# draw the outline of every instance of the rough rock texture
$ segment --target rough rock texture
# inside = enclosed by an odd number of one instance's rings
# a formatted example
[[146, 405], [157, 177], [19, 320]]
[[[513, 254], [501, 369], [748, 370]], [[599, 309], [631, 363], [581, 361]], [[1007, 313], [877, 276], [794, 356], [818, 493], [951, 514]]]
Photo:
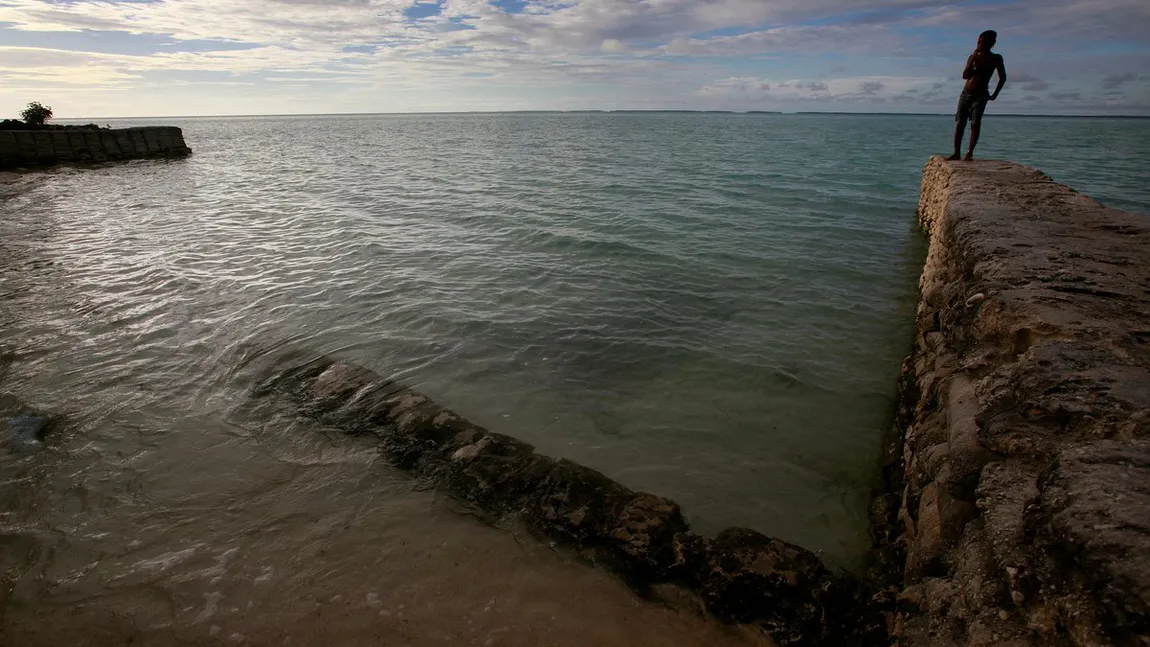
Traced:
[[898, 603], [895, 633], [905, 645], [1150, 645], [1150, 217], [1110, 210], [1032, 169], [1004, 162], [948, 162], [936, 156], [925, 165], [919, 219], [931, 239], [922, 279], [916, 346], [904, 366], [897, 440], [891, 446], [886, 467], [887, 494], [876, 499], [873, 512], [887, 581]]
[[355, 434], [374, 434], [393, 463], [418, 474], [494, 517], [513, 515], [543, 537], [582, 553], [619, 574], [635, 589], [645, 593], [666, 584], [678, 584], [696, 593], [715, 616], [726, 621], [759, 625], [777, 645], [861, 646], [886, 644], [886, 625], [861, 584], [850, 576], [830, 571], [809, 551], [746, 529], [730, 529], [710, 539], [691, 532], [675, 501], [631, 490], [595, 471], [568, 461], [538, 455], [530, 444], [478, 427], [429, 399], [358, 366], [325, 358], [283, 372], [254, 389], [254, 398], [278, 394], [298, 404], [304, 414]]
[[185, 143], [181, 129], [177, 127], [139, 127], [137, 128], [92, 130], [86, 129], [0, 130], [0, 169], [48, 165], [64, 162], [94, 162], [155, 157], [177, 157], [192, 153]]

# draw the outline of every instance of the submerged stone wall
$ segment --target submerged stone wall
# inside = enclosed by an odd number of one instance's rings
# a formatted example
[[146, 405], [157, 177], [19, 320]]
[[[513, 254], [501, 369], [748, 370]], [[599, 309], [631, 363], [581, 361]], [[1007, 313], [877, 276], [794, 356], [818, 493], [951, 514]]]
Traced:
[[154, 157], [171, 157], [188, 155], [192, 152], [185, 142], [180, 128], [164, 126], [117, 129], [54, 129], [32, 130], [0, 130], [0, 169], [48, 165], [65, 162], [96, 162]]
[[887, 583], [894, 592], [898, 610], [892, 626], [901, 644], [917, 646], [1150, 645], [1150, 216], [1111, 210], [1030, 168], [1003, 162], [949, 162], [936, 156], [925, 167], [918, 217], [931, 242], [922, 278], [916, 345], [904, 366], [897, 438], [888, 453], [886, 495], [876, 498], [874, 512]]
[[473, 505], [482, 514], [495, 519], [510, 516], [539, 535], [617, 573], [640, 594], [656, 596], [665, 585], [690, 590], [713, 615], [724, 621], [757, 627], [775, 646], [886, 647], [887, 630], [883, 615], [871, 600], [869, 588], [851, 575], [830, 570], [810, 551], [744, 528], [731, 528], [709, 539], [692, 532], [675, 502], [656, 495], [633, 491], [595, 471], [572, 462], [539, 455], [530, 444], [479, 427], [417, 393], [361, 367], [323, 357], [286, 370], [254, 389], [253, 397], [281, 396], [296, 404], [302, 413], [353, 434], [373, 434], [390, 461]]

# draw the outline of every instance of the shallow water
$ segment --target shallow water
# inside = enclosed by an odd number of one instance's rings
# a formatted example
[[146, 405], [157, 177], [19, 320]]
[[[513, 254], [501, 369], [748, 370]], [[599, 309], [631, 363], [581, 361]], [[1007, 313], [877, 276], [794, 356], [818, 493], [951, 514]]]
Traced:
[[557, 553], [515, 527], [493, 528], [478, 521], [467, 508], [416, 487], [381, 461], [373, 443], [287, 417], [273, 407], [238, 402], [225, 418], [154, 407], [155, 417], [111, 410], [98, 420], [66, 421], [64, 429], [73, 436], [36, 455], [7, 454], [0, 457], [0, 497], [5, 513], [0, 525], [0, 644], [16, 646], [226, 644], [263, 645], [547, 645], [583, 647], [659, 644], [683, 646], [768, 645], [761, 635], [708, 621], [688, 599], [674, 607], [642, 600], [607, 573]]
[[[925, 117], [691, 115], [411, 115], [163, 120], [182, 126], [195, 155], [186, 160], [55, 170], [0, 208], [0, 342], [16, 351], [5, 389], [67, 418], [47, 450], [4, 467], [5, 536], [21, 537], [45, 582], [77, 582], [79, 597], [137, 580], [140, 565], [185, 556], [201, 570], [232, 554], [221, 567], [239, 582], [265, 557], [300, 577], [297, 593], [325, 578], [284, 557], [330, 541], [342, 522], [347, 559], [328, 562], [350, 586], [373, 541], [385, 552], [432, 534], [461, 540], [474, 534], [362, 447], [332, 432], [248, 409], [247, 390], [276, 352], [335, 353], [410, 384], [480, 424], [589, 465], [633, 487], [675, 498], [700, 531], [744, 525], [825, 552], [830, 560], [857, 567], [867, 545], [865, 511], [902, 357], [909, 346], [917, 277], [925, 246], [913, 223], [920, 170], [927, 155], [947, 148], [949, 119]], [[1035, 162], [1060, 180], [1121, 208], [1150, 210], [1143, 177], [1150, 121], [988, 119], [980, 153]], [[441, 570], [384, 567], [381, 577], [389, 583], [453, 573], [454, 564]], [[228, 595], [208, 585], [180, 595]], [[21, 588], [29, 601], [55, 593]], [[227, 537], [261, 537], [233, 546]]]

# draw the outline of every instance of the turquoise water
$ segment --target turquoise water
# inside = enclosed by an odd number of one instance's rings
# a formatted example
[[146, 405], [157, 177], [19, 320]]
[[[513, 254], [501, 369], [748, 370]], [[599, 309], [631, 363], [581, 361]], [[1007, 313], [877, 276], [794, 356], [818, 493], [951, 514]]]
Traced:
[[1113, 208], [1150, 214], [1150, 119], [1116, 119], [995, 117], [990, 113], [985, 120], [977, 154], [981, 157], [1005, 159], [1032, 166], [1048, 174], [1056, 181], [1070, 186]]
[[[237, 370], [249, 350], [288, 347], [341, 355], [408, 383], [482, 425], [533, 442], [544, 452], [580, 461], [638, 489], [673, 497], [703, 532], [741, 524], [821, 551], [843, 564], [857, 564], [868, 544], [865, 510], [890, 412], [900, 361], [909, 348], [924, 242], [914, 223], [921, 169], [929, 154], [948, 152], [951, 121], [940, 117], [629, 114], [351, 116], [158, 120], [181, 126], [195, 154], [187, 160], [59, 170], [27, 195], [0, 207], [8, 236], [28, 236], [39, 262], [22, 266], [19, 279], [37, 287], [14, 300], [0, 341], [20, 346], [19, 387], [80, 420], [130, 408], [134, 425], [171, 435], [201, 434], [204, 416], [225, 421], [244, 398]], [[979, 154], [1028, 162], [1117, 208], [1150, 210], [1145, 174], [1150, 146], [1150, 121], [995, 118], [989, 115]]]

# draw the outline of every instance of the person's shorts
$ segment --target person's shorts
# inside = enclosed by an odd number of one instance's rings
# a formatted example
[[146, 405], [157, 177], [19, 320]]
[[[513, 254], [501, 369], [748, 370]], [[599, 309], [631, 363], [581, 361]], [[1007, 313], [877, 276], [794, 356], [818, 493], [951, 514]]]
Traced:
[[979, 96], [963, 91], [960, 96], [955, 117], [956, 122], [970, 120], [972, 127], [979, 125], [989, 99], [986, 95]]

